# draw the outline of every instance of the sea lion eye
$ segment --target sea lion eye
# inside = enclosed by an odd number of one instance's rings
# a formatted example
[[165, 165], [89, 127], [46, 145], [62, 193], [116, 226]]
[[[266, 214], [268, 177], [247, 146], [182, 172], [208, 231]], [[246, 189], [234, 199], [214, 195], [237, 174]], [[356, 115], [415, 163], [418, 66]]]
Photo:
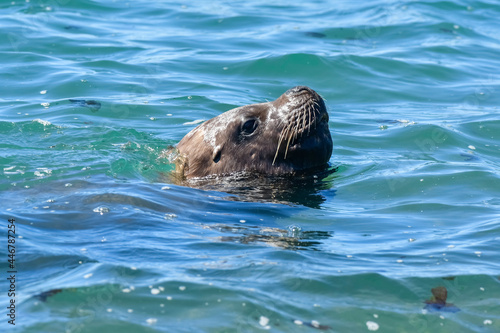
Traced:
[[246, 136], [250, 135], [254, 132], [258, 125], [258, 123], [256, 119], [249, 119], [251, 120], [247, 120], [241, 127], [241, 134]]

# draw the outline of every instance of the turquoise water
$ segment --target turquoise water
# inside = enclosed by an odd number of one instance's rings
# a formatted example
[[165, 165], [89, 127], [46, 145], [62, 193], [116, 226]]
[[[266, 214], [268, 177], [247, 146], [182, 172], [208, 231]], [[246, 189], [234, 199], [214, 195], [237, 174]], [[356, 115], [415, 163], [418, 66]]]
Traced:
[[[500, 120], [498, 106], [500, 102], [500, 4], [495, 1], [380, 1], [362, 2], [306, 1], [293, 4], [289, 1], [139, 1], [13, 0], [0, 3], [0, 182], [2, 227], [0, 233], [0, 326], [2, 332], [299, 332], [500, 332]], [[323, 96], [329, 110], [334, 149], [329, 165], [334, 172], [309, 183], [245, 184], [230, 194], [223, 187], [195, 188], [172, 183], [165, 175], [174, 169], [161, 152], [175, 144], [198, 123], [237, 106], [272, 100], [294, 85], [308, 85]], [[7, 219], [16, 218], [16, 327], [7, 323], [8, 290]], [[440, 307], [424, 304], [437, 286], [446, 286], [449, 306]]]

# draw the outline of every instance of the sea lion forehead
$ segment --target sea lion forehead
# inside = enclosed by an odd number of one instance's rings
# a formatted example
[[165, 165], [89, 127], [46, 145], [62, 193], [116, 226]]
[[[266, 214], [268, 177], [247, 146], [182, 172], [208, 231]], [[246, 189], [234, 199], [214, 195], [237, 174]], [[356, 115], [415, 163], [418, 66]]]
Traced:
[[240, 115], [245, 118], [260, 118], [263, 120], [267, 117], [267, 113], [269, 112], [271, 107], [273, 106], [271, 102], [267, 102], [263, 103], [259, 103], [246, 105], [235, 109], [233, 110], [237, 110]]
[[225, 132], [227, 127], [228, 127], [229, 123], [234, 122], [234, 120], [231, 115], [228, 115], [229, 111], [209, 120], [202, 125], [204, 133], [203, 137], [203, 141], [213, 147], [214, 149], [217, 145], [217, 138], [219, 133]]
[[257, 108], [260, 104], [252, 104], [239, 107], [229, 110], [213, 118], [202, 124], [204, 132], [204, 142], [205, 142], [215, 148], [221, 145], [218, 142], [218, 138], [222, 138], [222, 140], [226, 140], [228, 137], [227, 132], [233, 131], [240, 126], [241, 122], [248, 116], [258, 112]]

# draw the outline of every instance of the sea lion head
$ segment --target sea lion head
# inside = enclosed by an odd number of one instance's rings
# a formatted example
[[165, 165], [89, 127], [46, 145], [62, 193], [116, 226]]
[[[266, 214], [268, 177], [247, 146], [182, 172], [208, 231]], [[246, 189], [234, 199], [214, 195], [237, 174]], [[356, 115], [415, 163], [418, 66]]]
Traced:
[[326, 165], [332, 153], [332, 140], [328, 126], [329, 117], [323, 99], [313, 90], [305, 86], [298, 86], [288, 90], [278, 98], [271, 102], [247, 105], [230, 110], [201, 124], [186, 135], [176, 147], [183, 158], [183, 176], [187, 178], [200, 177], [211, 175], [226, 175], [238, 172], [252, 172], [273, 175], [295, 174], [310, 169]]

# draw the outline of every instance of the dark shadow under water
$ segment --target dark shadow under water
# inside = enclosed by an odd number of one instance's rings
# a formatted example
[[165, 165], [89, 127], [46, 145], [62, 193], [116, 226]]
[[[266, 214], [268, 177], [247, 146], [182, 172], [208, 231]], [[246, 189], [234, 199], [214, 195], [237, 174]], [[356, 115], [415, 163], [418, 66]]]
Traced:
[[326, 231], [304, 231], [299, 227], [295, 226], [291, 226], [285, 229], [266, 227], [216, 224], [209, 227], [211, 229], [228, 235], [221, 236], [218, 241], [245, 244], [263, 243], [271, 246], [294, 251], [303, 250], [310, 250], [319, 251], [323, 240], [333, 237], [333, 233]]
[[337, 167], [324, 167], [311, 172], [295, 175], [275, 176], [271, 176], [245, 172], [237, 173], [227, 176], [218, 176], [189, 179], [180, 179], [171, 174], [162, 176], [163, 180], [176, 185], [184, 186], [201, 189], [201, 190], [222, 192], [232, 195], [227, 197], [227, 200], [257, 202], [268, 202], [292, 205], [300, 205], [311, 208], [319, 209], [326, 200], [335, 196], [335, 190], [332, 189], [333, 185], [333, 174], [337, 171]]

